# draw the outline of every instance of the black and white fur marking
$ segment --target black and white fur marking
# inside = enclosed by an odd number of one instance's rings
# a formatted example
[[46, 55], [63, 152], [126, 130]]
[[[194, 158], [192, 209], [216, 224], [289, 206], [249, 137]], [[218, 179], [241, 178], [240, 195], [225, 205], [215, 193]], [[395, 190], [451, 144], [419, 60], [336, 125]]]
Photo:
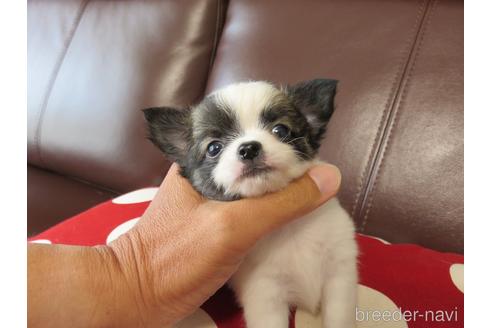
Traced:
[[[192, 108], [179, 110], [171, 108], [152, 108], [144, 110], [148, 122], [151, 141], [169, 157], [180, 165], [182, 175], [190, 181], [196, 190], [209, 198], [219, 200], [233, 200], [243, 197], [252, 197], [279, 190], [301, 175], [318, 162], [317, 153], [328, 122], [332, 114], [337, 81], [327, 79], [316, 79], [280, 89], [267, 82], [248, 82], [233, 84], [210, 94], [200, 103]], [[357, 280], [356, 258], [357, 253], [352, 220], [336, 199], [332, 199], [314, 212], [284, 227], [258, 242], [229, 282], [244, 309], [245, 319], [249, 328], [288, 328], [289, 307], [294, 305], [315, 313], [321, 309], [324, 328], [354, 327]]]

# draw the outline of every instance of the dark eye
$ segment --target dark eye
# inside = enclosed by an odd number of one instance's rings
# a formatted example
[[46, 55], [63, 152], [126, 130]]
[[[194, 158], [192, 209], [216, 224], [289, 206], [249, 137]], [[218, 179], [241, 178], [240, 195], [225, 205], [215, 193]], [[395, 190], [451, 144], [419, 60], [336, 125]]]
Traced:
[[279, 125], [275, 125], [272, 130], [272, 133], [278, 137], [278, 138], [283, 139], [289, 136], [290, 132], [289, 128], [282, 124], [277, 124]]
[[221, 151], [223, 147], [223, 144], [218, 141], [212, 141], [207, 147], [207, 153], [209, 157], [216, 157]]

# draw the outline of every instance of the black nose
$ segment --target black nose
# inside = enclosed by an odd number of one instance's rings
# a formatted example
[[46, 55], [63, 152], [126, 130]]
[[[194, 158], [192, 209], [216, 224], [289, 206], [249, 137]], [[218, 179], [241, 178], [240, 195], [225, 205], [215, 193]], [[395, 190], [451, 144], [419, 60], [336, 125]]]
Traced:
[[238, 151], [239, 158], [244, 161], [247, 160], [252, 160], [257, 157], [260, 153], [262, 147], [260, 143], [255, 141], [251, 141], [251, 142], [244, 143], [239, 146]]

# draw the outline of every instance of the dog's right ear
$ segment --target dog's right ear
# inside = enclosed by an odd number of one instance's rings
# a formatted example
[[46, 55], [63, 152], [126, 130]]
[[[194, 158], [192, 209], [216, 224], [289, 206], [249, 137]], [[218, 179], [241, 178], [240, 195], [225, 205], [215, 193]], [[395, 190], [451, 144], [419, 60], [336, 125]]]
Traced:
[[148, 124], [149, 138], [159, 149], [173, 161], [179, 161], [185, 157], [191, 143], [191, 109], [178, 109], [167, 107], [159, 107], [157, 108], [149, 108], [143, 110], [146, 120]]

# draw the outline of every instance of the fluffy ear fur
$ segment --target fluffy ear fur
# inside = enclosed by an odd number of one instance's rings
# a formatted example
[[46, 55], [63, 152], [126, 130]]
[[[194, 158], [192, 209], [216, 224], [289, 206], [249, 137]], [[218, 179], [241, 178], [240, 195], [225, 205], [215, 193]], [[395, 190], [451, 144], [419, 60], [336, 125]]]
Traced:
[[190, 109], [185, 109], [181, 110], [168, 107], [160, 107], [158, 108], [152, 108], [144, 109], [143, 111], [148, 124], [149, 138], [159, 149], [173, 161], [180, 162], [185, 156], [189, 148], [191, 141], [191, 120]]
[[311, 142], [315, 149], [319, 148], [321, 140], [326, 129], [326, 125], [330, 118], [334, 110], [334, 98], [338, 81], [330, 79], [316, 79], [312, 80], [301, 82], [292, 86], [287, 86], [287, 93], [291, 98], [298, 109], [303, 113], [311, 127]]

